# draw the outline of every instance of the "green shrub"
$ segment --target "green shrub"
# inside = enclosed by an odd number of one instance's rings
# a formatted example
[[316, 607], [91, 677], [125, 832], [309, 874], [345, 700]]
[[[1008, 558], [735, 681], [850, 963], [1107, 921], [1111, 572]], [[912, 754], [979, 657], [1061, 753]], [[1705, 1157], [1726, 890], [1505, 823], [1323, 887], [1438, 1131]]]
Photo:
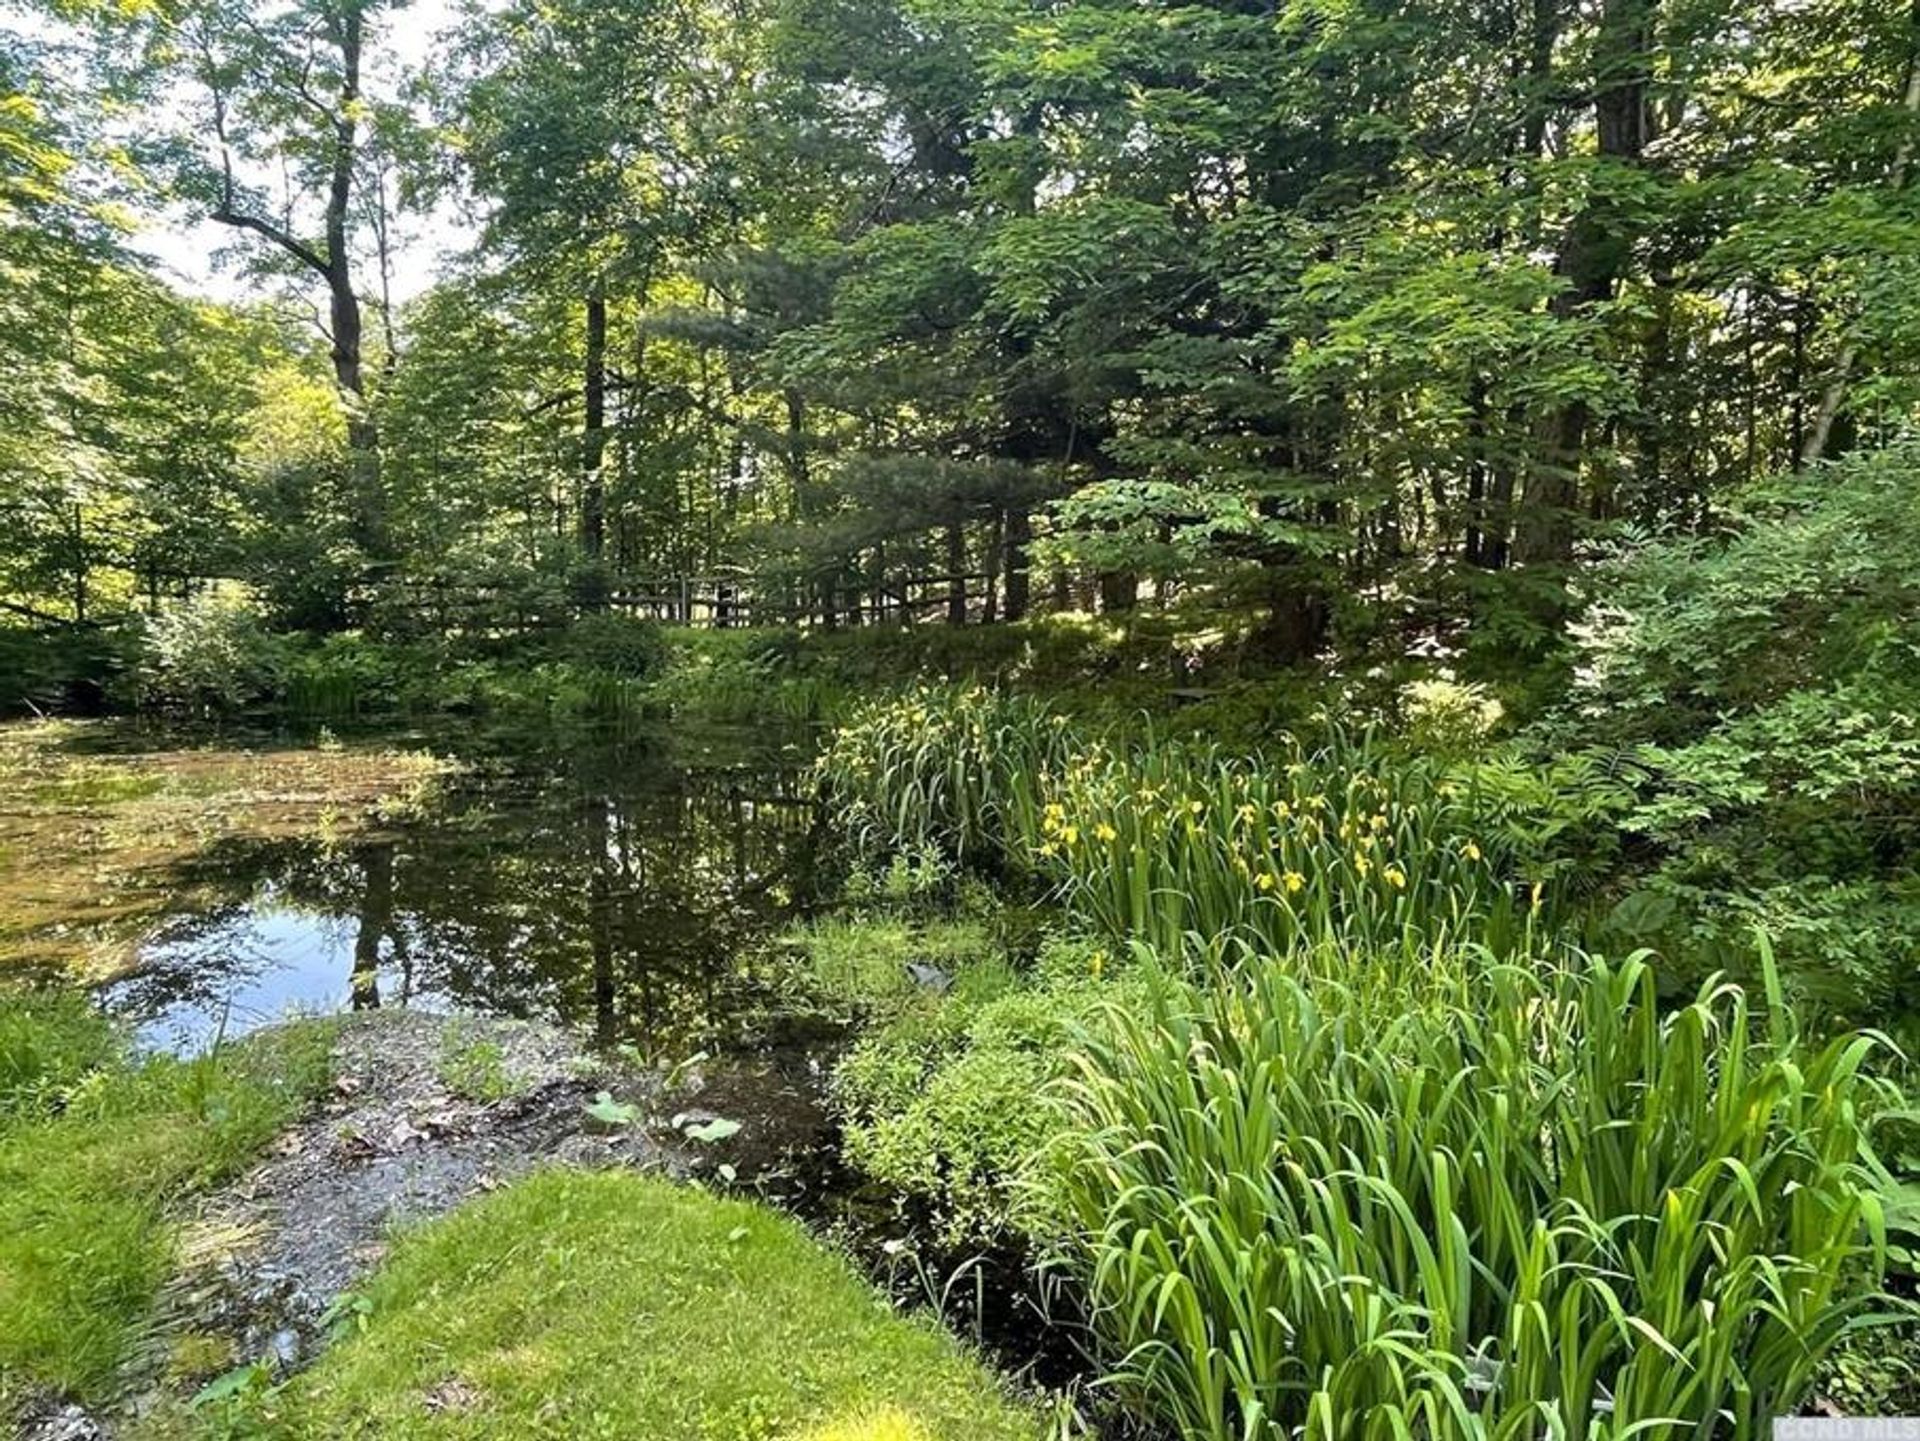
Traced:
[[97, 709], [124, 688], [126, 674], [136, 666], [143, 642], [137, 627], [129, 625], [27, 627], [0, 623], [0, 715]]
[[1042, 704], [979, 687], [921, 686], [899, 698], [870, 704], [835, 731], [820, 761], [820, 774], [853, 842], [871, 853], [890, 855], [901, 848], [938, 847], [960, 862], [992, 866], [1018, 857], [1018, 838], [1029, 831], [1035, 781], [1063, 769], [1073, 747], [1065, 717], [1048, 711]]
[[610, 612], [580, 617], [563, 632], [557, 647], [560, 657], [578, 666], [632, 679], [652, 677], [662, 669], [668, 651], [658, 626], [650, 621]]
[[404, 689], [424, 671], [435, 669], [437, 657], [370, 640], [356, 633], [337, 633], [322, 637], [293, 654], [287, 663], [283, 701], [288, 711], [307, 718], [336, 718], [388, 711], [399, 707]]
[[1065, 1118], [1053, 1086], [1067, 1075], [1073, 1045], [1106, 1005], [1137, 990], [1140, 979], [1112, 966], [1105, 952], [1084, 941], [1056, 939], [1045, 944], [1030, 973], [1022, 974], [998, 956], [984, 957], [959, 968], [948, 994], [911, 996], [860, 1039], [836, 1069], [832, 1090], [845, 1125], [845, 1154], [860, 1170], [926, 1209], [940, 1238], [951, 1245], [1003, 1238], [1010, 1232], [1047, 1235], [1056, 1218], [1049, 1190], [1041, 1184], [1044, 1154], [1059, 1139]]
[[1217, 967], [1198, 995], [1167, 989], [1143, 1015], [1115, 1015], [1106, 1039], [1096, 1033], [1068, 1102], [1085, 1144], [1067, 1151], [1058, 1179], [1079, 1227], [1067, 1259], [1086, 1279], [1100, 1333], [1127, 1385], [1186, 1438], [1588, 1436], [1749, 1436], [1801, 1405], [1823, 1356], [1875, 1295], [1878, 1173], [1863, 1128], [1881, 1090], [1862, 1073], [1873, 1043], [1853, 1036], [1805, 1050], [1778, 1007], [1764, 1036], [1739, 989], [1718, 986], [1664, 1015], [1643, 960], [1520, 967], [1443, 954], [1390, 957], [1328, 949]]
[[926, 843], [898, 850], [884, 860], [862, 857], [852, 866], [843, 888], [846, 899], [855, 906], [879, 905], [899, 910], [936, 908], [959, 898], [967, 879], [937, 846]]
[[1480, 686], [1435, 677], [1409, 683], [1402, 691], [1401, 700], [1409, 740], [1420, 751], [1441, 755], [1459, 755], [1480, 747], [1493, 733], [1504, 717], [1503, 705]]
[[979, 919], [921, 920], [884, 913], [821, 919], [788, 934], [786, 943], [804, 953], [811, 989], [832, 1001], [880, 1009], [921, 992], [922, 986], [908, 970], [909, 964], [929, 967], [950, 977], [971, 975], [999, 957], [988, 922]]
[[1590, 748], [1629, 753], [1637, 770], [1631, 807], [1619, 818], [1638, 874], [1612, 932], [1661, 947], [1695, 974], [1732, 962], [1757, 914], [1776, 926], [1780, 961], [1790, 987], [1850, 1017], [1920, 1003], [1920, 694], [1920, 651], [1913, 624], [1920, 611], [1920, 507], [1913, 504], [1920, 448], [1909, 444], [1774, 481], [1744, 498], [1725, 535], [1647, 543], [1621, 555], [1593, 578], [1593, 602], [1576, 632], [1577, 681], [1568, 704], [1534, 730], [1532, 742], [1544, 754]]
[[815, 672], [800, 645], [800, 633], [751, 629], [679, 629], [665, 632], [666, 657], [650, 691], [656, 705], [673, 714], [724, 724], [755, 723], [774, 717], [790, 724], [810, 724], [833, 719], [851, 707], [851, 691], [830, 672]]
[[145, 651], [134, 679], [138, 702], [152, 708], [197, 712], [234, 712], [273, 699], [283, 691], [290, 659], [288, 642], [268, 630], [260, 613], [250, 602], [216, 589], [172, 605], [148, 622]]
[[507, 1067], [505, 1050], [498, 1041], [456, 1020], [443, 1027], [436, 1063], [436, 1074], [442, 1085], [453, 1095], [478, 1103], [492, 1103], [518, 1094], [526, 1088], [526, 1082]]

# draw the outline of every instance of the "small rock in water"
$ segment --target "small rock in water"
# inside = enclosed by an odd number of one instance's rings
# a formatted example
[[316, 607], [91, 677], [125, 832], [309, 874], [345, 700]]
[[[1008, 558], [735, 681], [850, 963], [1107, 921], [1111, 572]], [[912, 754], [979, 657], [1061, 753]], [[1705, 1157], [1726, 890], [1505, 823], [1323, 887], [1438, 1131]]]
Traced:
[[910, 978], [918, 985], [936, 994], [944, 994], [950, 989], [953, 979], [951, 974], [937, 967], [915, 962], [906, 962], [905, 968]]

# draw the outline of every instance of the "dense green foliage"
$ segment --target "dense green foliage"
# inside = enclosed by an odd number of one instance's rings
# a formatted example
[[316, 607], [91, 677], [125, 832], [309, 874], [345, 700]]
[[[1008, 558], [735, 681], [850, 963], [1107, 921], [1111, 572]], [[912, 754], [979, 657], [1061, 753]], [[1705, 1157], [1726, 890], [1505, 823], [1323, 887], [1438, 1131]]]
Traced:
[[1615, 929], [1637, 941], [1658, 942], [1703, 972], [1733, 965], [1755, 923], [1773, 934], [1792, 985], [1808, 999], [1852, 1017], [1884, 1016], [1890, 1003], [1903, 1015], [1920, 1003], [1912, 984], [1920, 958], [1920, 785], [1920, 579], [1903, 557], [1920, 553], [1920, 508], [1913, 503], [1920, 458], [1910, 448], [1854, 458], [1807, 480], [1784, 480], [1748, 496], [1723, 537], [1656, 542], [1627, 550], [1594, 577], [1595, 602], [1575, 636], [1580, 673], [1570, 705], [1541, 729], [1541, 743], [1605, 748], [1630, 756], [1637, 773], [1634, 802], [1619, 823], [1657, 858], [1636, 890], [1621, 899]]
[[[996, 691], [923, 689], [869, 705], [836, 734], [820, 765], [861, 847], [924, 847], [1034, 886], [1109, 946], [1135, 951], [1121, 986], [1093, 978], [975, 963], [987, 995], [923, 1001], [868, 1034], [838, 1073], [852, 1158], [903, 1192], [925, 1196], [954, 1235], [1024, 1230], [1088, 1288], [1096, 1334], [1129, 1392], [1182, 1436], [1493, 1435], [1542, 1425], [1548, 1434], [1628, 1434], [1669, 1417], [1675, 1434], [1723, 1413], [1739, 1435], [1802, 1404], [1836, 1346], [1874, 1309], [1889, 1208], [1906, 1217], [1870, 1128], [1898, 1111], [1893, 1053], [1864, 1038], [1806, 1033], [1787, 1002], [1818, 987], [1821, 959], [1790, 946], [1777, 969], [1764, 941], [1673, 937], [1671, 956], [1606, 964], [1564, 944], [1565, 934], [1611, 935], [1640, 914], [1676, 859], [1649, 844], [1644, 818], [1669, 780], [1631, 710], [1584, 719], [1574, 709], [1508, 741], [1490, 740], [1493, 706], [1470, 688], [1423, 682], [1398, 698], [1399, 729], [1308, 750], [1285, 738], [1244, 758], [1121, 719], [1090, 740], [1085, 722]], [[1744, 990], [1715, 981], [1665, 1007], [1688, 973], [1731, 965], [1769, 987], [1766, 1016], [1752, 1017]], [[1647, 692], [1693, 684], [1712, 673], [1680, 664]], [[1755, 825], [1789, 809], [1778, 795], [1749, 795]], [[1611, 672], [1594, 664], [1581, 692], [1604, 692]], [[1724, 881], [1709, 897], [1737, 909], [1740, 890]], [[1648, 720], [1690, 724], [1649, 699]], [[1808, 667], [1770, 656], [1803, 683]]]
[[265, 1406], [268, 1435], [519, 1437], [547, 1430], [564, 1413], [566, 1435], [584, 1437], [792, 1438], [796, 1441], [1008, 1441], [1039, 1436], [1038, 1420], [1002, 1396], [993, 1380], [935, 1328], [899, 1317], [838, 1258], [809, 1239], [796, 1223], [753, 1203], [720, 1200], [660, 1179], [556, 1170], [539, 1173], [405, 1238], [366, 1293], [367, 1325]]
[[1738, 990], [1716, 989], [1663, 1016], [1646, 963], [1575, 959], [1544, 972], [1439, 950], [1397, 968], [1380, 953], [1314, 949], [1277, 964], [1246, 964], [1192, 998], [1176, 990], [1093, 1048], [1073, 1100], [1088, 1126], [1087, 1150], [1066, 1163], [1061, 1180], [1080, 1218], [1097, 1317], [1128, 1377], [1188, 1437], [1338, 1436], [1695, 1435], [1711, 1417], [1743, 1437], [1794, 1411], [1844, 1324], [1872, 1305], [1877, 1178], [1859, 1162], [1875, 1085], [1862, 1074], [1872, 1043], [1850, 1038], [1802, 1051], [1783, 1012], [1759, 1035]]
[[1268, 753], [1240, 758], [1208, 744], [1161, 738], [1151, 726], [1118, 725], [1100, 740], [1039, 701], [975, 689], [925, 688], [865, 707], [836, 730], [819, 766], [857, 846], [934, 845], [958, 860], [1037, 879], [1085, 926], [1115, 942], [1144, 941], [1176, 956], [1191, 937], [1244, 936], [1284, 949], [1303, 935], [1386, 945], [1450, 930], [1508, 943], [1542, 905], [1549, 856], [1527, 845], [1523, 808], [1507, 786], [1488, 796], [1478, 767], [1394, 756], [1336, 730], [1314, 749], [1283, 738]]
[[[930, 1219], [937, 1239], [953, 1247], [1050, 1233], [1058, 1212], [1040, 1169], [1066, 1118], [1052, 1087], [1070, 1075], [1073, 1045], [1109, 1004], [1135, 993], [1137, 980], [1098, 946], [1068, 938], [1046, 937], [1033, 957], [1017, 959], [973, 922], [912, 927], [908, 946], [894, 946], [900, 922], [875, 916], [804, 937], [814, 973], [830, 988], [856, 965], [873, 977], [866, 986], [871, 1022], [835, 1069], [832, 1092], [845, 1124], [847, 1159]], [[938, 989], [914, 982], [902, 960], [939, 969], [946, 981]]]
[[[525, 3], [461, 9], [432, 46], [399, 43], [416, 18], [381, 0], [184, 0], [164, 7], [62, 5], [7, 33], [0, 118], [0, 352], [9, 398], [0, 596], [39, 626], [87, 625], [229, 578], [250, 584], [282, 625], [487, 629], [601, 604], [638, 584], [663, 606], [691, 579], [714, 617], [983, 621], [1050, 611], [1174, 606], [1264, 656], [1301, 661], [1334, 644], [1397, 663], [1411, 641], [1505, 674], [1551, 650], [1585, 538], [1715, 527], [1744, 486], [1900, 435], [1917, 400], [1912, 293], [1920, 50], [1906, 9], [1854, 0], [1629, 0], [1609, 6], [1236, 6], [761, 0], [722, 11], [697, 0]], [[313, 299], [326, 313], [320, 338], [293, 304], [186, 301], [126, 242], [160, 211], [226, 236], [262, 293]], [[474, 216], [469, 245], [423, 288], [408, 231], [454, 205]]]
[[[1902, 1036], [1920, 1015], [1920, 286], [1920, 9], [1865, 0], [1373, 0], [1141, 5], [1119, 0], [475, 0], [411, 48], [396, 0], [26, 0], [0, 44], [0, 710], [123, 705], [192, 718], [503, 714], [542, 721], [838, 722], [818, 772], [853, 856], [847, 910], [795, 939], [815, 998], [866, 1023], [835, 1077], [852, 1158], [959, 1238], [1017, 1231], [1059, 1246], [1132, 1393], [1186, 1436], [1632, 1434], [1687, 1419], [1744, 1432], [1793, 1404], [1874, 1281], [1875, 1108], [1902, 1064], [1845, 1032], [1869, 1017]], [[135, 1066], [83, 1016], [0, 1016], [0, 1358], [80, 1391], [97, 1385], [160, 1265], [164, 1205], [208, 1152], [254, 1135], [225, 1060]], [[394, 1272], [388, 1348], [359, 1347], [301, 1401], [325, 1432], [420, 1391], [412, 1343], [464, 1322], [431, 1266], [483, 1264], [462, 1220]], [[192, 218], [227, 237], [240, 300], [190, 297], [135, 245], [143, 226]], [[610, 1426], [748, 1424], [644, 1389], [601, 1397]], [[984, 922], [988, 885], [1087, 939], [1035, 947]], [[56, 1233], [88, 1258], [21, 1304], [16, 1280]], [[581, 1183], [580, 1214], [625, 1236], [613, 1196]], [[409, 232], [459, 233], [430, 281]], [[546, 1288], [559, 1253], [489, 1258]], [[47, 1174], [15, 1175], [55, 1134], [74, 1138]], [[840, 1424], [780, 1405], [751, 1425]], [[133, 1129], [158, 1155], [120, 1185]], [[607, 1345], [564, 1314], [555, 1344]], [[707, 1226], [648, 1192], [664, 1227]]]

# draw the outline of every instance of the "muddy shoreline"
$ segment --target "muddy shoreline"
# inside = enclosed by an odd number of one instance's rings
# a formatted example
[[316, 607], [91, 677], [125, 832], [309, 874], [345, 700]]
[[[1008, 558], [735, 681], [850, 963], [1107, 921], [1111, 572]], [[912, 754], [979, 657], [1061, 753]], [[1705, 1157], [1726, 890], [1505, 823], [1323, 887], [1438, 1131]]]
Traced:
[[[812, 1199], [814, 1158], [833, 1150], [832, 1130], [811, 1062], [786, 1075], [771, 1064], [701, 1061], [664, 1076], [601, 1054], [556, 1026], [503, 1018], [382, 1009], [334, 1019], [332, 1082], [324, 1099], [280, 1134], [254, 1167], [198, 1200], [181, 1229], [176, 1273], [163, 1295], [153, 1336], [128, 1366], [121, 1404], [95, 1415], [54, 1397], [28, 1410], [19, 1433], [23, 1441], [86, 1441], [118, 1435], [157, 1406], [179, 1403], [213, 1375], [186, 1374], [170, 1362], [185, 1337], [199, 1354], [225, 1356], [235, 1367], [263, 1362], [278, 1378], [305, 1366], [352, 1316], [354, 1290], [379, 1263], [395, 1230], [432, 1219], [539, 1166], [628, 1167], [758, 1191], [779, 1205]], [[476, 1095], [452, 1063], [464, 1054], [485, 1054], [487, 1094]]]

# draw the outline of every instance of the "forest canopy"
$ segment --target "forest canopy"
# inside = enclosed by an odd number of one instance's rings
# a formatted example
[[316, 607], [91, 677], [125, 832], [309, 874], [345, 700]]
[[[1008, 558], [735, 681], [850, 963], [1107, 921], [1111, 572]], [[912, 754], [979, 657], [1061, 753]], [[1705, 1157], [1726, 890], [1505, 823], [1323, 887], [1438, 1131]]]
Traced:
[[[511, 0], [431, 13], [368, 0], [164, 0], [17, 10], [0, 63], [0, 383], [5, 395], [0, 593], [17, 619], [94, 622], [230, 580], [248, 584], [278, 627], [369, 626], [435, 587], [520, 606], [597, 607], [624, 591], [715, 577], [758, 618], [808, 621], [1017, 619], [1031, 612], [1178, 605], [1240, 623], [1254, 652], [1277, 661], [1416, 645], [1490, 666], [1553, 651], [1587, 560], [1609, 544], [1720, 531], [1753, 485], [1904, 434], [1918, 398], [1920, 210], [1910, 183], [1920, 119], [1920, 23], [1907, 7], [1855, 0], [1473, 0], [1168, 4], [889, 0]], [[190, 295], [140, 248], [154, 225], [221, 235], [233, 300]], [[431, 279], [420, 261], [423, 231], [442, 242]]]

